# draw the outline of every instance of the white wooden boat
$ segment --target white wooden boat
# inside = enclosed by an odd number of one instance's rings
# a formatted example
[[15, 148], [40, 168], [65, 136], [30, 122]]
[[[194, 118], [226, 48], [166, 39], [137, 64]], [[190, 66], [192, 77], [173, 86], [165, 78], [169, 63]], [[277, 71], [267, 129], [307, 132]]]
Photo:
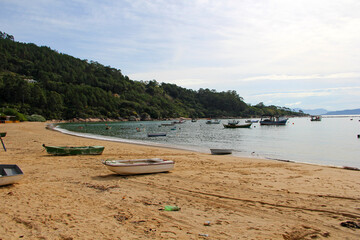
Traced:
[[153, 173], [166, 172], [172, 170], [174, 167], [174, 161], [170, 160], [165, 160], [157, 158], [150, 159], [143, 159], [121, 160], [105, 160], [101, 162], [110, 170], [120, 175], [127, 175], [142, 174]]
[[210, 149], [212, 155], [223, 155], [230, 154], [232, 153], [232, 149]]
[[12, 184], [17, 182], [23, 177], [23, 173], [22, 171], [17, 165], [13, 164], [0, 164], [0, 186]]

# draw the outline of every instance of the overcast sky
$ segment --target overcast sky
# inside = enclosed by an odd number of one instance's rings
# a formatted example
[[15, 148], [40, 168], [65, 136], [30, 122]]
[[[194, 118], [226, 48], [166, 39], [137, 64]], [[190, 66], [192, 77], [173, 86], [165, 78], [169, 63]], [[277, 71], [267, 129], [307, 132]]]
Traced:
[[360, 0], [180, 0], [68, 0], [0, 0], [0, 31], [13, 35], [16, 41], [46, 46], [63, 53], [82, 59], [86, 59], [119, 69], [133, 80], [156, 80], [160, 82], [174, 83], [182, 87], [194, 89], [207, 88], [219, 91], [236, 90], [246, 103], [254, 105], [260, 102], [264, 104], [307, 109], [324, 108], [328, 110], [338, 110], [360, 108]]

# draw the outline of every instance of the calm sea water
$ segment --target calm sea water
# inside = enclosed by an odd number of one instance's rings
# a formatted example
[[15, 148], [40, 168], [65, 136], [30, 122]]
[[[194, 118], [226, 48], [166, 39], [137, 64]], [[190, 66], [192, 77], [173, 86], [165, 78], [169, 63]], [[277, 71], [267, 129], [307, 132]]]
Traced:
[[[353, 117], [325, 117], [319, 122], [313, 122], [308, 118], [290, 118], [286, 126], [262, 126], [258, 123], [254, 123], [250, 129], [228, 129], [223, 127], [222, 123], [227, 123], [227, 120], [221, 120], [221, 124], [206, 124], [204, 119], [193, 123], [189, 121], [173, 126], [162, 126], [161, 123], [171, 123], [164, 121], [132, 122], [80, 123], [62, 124], [58, 129], [64, 132], [82, 136], [115, 141], [121, 141], [144, 144], [163, 145], [202, 152], [210, 152], [209, 148], [229, 148], [234, 150], [232, 155], [251, 157], [286, 160], [324, 165], [360, 167], [360, 140], [357, 135], [360, 134], [360, 116]], [[148, 137], [146, 133], [160, 133], [167, 133], [166, 137]], [[239, 122], [244, 123], [245, 119]]]

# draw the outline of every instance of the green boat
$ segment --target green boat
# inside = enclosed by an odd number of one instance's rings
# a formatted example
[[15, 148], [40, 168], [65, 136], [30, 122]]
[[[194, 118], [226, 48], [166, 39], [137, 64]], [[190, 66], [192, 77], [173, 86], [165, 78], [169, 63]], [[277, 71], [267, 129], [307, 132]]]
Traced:
[[104, 147], [102, 146], [89, 146], [73, 147], [63, 146], [65, 147], [57, 146], [45, 146], [45, 144], [43, 144], [43, 146], [49, 154], [61, 156], [72, 155], [101, 155], [104, 149]]

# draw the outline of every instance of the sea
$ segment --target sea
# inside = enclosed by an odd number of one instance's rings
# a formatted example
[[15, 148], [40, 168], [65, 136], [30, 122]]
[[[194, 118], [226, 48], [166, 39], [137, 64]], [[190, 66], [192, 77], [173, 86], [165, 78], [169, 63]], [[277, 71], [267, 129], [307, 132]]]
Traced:
[[[360, 115], [354, 116], [323, 116], [322, 121], [310, 121], [310, 117], [290, 118], [285, 126], [265, 126], [254, 122], [250, 128], [239, 128], [231, 129], [223, 127], [230, 119], [221, 119], [221, 124], [207, 124], [205, 119], [194, 122], [189, 121], [171, 126], [163, 126], [173, 121], [138, 121], [128, 122], [66, 123], [59, 124], [55, 129], [64, 133], [90, 138], [112, 141], [176, 148], [211, 154], [209, 149], [216, 148], [233, 149], [232, 155], [243, 157], [248, 157], [305, 163], [330, 166], [360, 168]], [[166, 133], [166, 136], [148, 137], [148, 133]], [[240, 124], [245, 123], [245, 119], [238, 119]]]

